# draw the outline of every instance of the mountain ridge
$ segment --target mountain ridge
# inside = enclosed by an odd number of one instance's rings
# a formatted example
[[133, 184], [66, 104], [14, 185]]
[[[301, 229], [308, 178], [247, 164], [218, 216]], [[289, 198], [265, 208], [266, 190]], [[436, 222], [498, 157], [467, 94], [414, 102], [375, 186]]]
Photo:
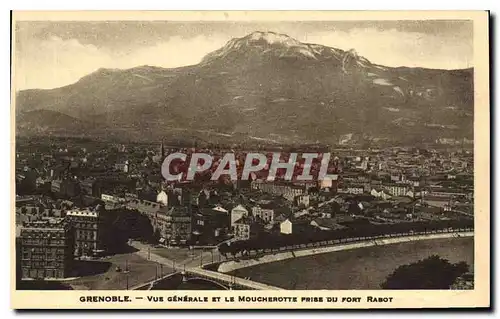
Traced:
[[337, 141], [340, 136], [351, 133], [365, 139], [393, 139], [404, 128], [413, 139], [431, 140], [441, 137], [471, 138], [473, 126], [473, 69], [451, 70], [383, 66], [372, 63], [352, 50], [346, 51], [316, 44], [302, 43], [286, 35], [270, 32], [256, 31], [244, 37], [230, 40], [221, 48], [206, 55], [199, 64], [170, 69], [152, 66], [142, 66], [121, 70], [100, 68], [70, 85], [50, 90], [22, 90], [17, 94], [16, 114], [41, 109], [59, 112], [75, 118], [85, 123], [91, 122], [98, 131], [142, 131], [147, 138], [160, 138], [175, 130], [186, 130], [194, 136], [196, 131], [206, 131], [237, 136], [246, 135], [283, 142], [290, 141], [319, 141], [329, 143]]

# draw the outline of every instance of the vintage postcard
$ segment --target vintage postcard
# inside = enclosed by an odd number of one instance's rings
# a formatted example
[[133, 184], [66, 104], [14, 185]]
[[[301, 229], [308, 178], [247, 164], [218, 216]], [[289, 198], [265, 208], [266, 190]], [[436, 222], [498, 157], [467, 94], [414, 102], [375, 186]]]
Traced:
[[157, 11], [27, 12], [12, 13], [12, 253], [12, 307], [18, 309], [254, 309], [447, 308], [490, 307], [489, 13], [485, 11], [342, 11], [182, 12]]

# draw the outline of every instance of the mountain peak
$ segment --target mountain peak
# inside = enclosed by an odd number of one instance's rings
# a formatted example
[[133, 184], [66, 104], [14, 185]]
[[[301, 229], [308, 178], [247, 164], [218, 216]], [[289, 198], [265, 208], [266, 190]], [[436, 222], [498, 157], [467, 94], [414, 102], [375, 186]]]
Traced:
[[300, 42], [285, 34], [282, 34], [270, 31], [265, 32], [261, 31], [255, 31], [240, 40], [247, 41], [247, 44], [254, 42], [258, 42], [260, 43], [264, 42], [270, 45], [279, 44], [285, 46], [293, 46], [300, 45]]
[[303, 43], [285, 34], [269, 31], [255, 31], [241, 38], [234, 38], [229, 41], [221, 48], [206, 55], [201, 63], [209, 63], [215, 61], [221, 61], [225, 62], [238, 60], [240, 64], [243, 61], [248, 61], [253, 58], [259, 59], [267, 57], [289, 58], [312, 61], [333, 61], [342, 65], [342, 70], [346, 73], [349, 66], [353, 66], [365, 68], [370, 66], [371, 63], [363, 57], [359, 56], [354, 49], [346, 51], [317, 44]]
[[309, 59], [316, 59], [316, 51], [310, 45], [302, 43], [299, 41], [285, 34], [269, 31], [255, 31], [243, 37], [230, 40], [225, 46], [207, 55], [202, 62], [207, 62], [226, 57], [233, 54], [248, 54], [251, 52], [261, 54], [265, 53], [269, 54], [273, 54], [281, 57], [286, 56], [296, 56], [305, 57]]

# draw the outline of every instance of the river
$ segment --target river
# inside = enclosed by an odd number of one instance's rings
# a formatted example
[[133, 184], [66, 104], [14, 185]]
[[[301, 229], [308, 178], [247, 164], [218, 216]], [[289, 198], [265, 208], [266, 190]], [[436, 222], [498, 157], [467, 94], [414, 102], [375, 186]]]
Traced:
[[453, 263], [464, 261], [473, 269], [474, 253], [474, 241], [472, 237], [466, 238], [455, 238], [424, 240], [334, 252], [296, 258], [239, 269], [230, 273], [241, 278], [250, 277], [251, 280], [287, 289], [307, 289], [311, 290], [318, 289], [343, 290], [352, 289], [380, 289], [379, 285], [383, 282], [388, 275], [401, 265], [415, 262], [435, 254]]

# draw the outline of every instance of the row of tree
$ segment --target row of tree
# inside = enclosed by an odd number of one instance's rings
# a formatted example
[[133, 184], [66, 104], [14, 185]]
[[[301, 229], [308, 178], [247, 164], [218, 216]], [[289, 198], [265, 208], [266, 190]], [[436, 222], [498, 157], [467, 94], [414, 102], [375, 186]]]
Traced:
[[383, 289], [449, 289], [456, 279], [469, 271], [469, 267], [466, 262], [451, 263], [447, 260], [435, 255], [433, 255], [425, 259], [413, 263], [400, 266], [391, 274], [387, 278], [380, 286]]
[[111, 254], [120, 252], [128, 248], [127, 241], [131, 239], [152, 242], [157, 242], [159, 238], [159, 234], [154, 232], [153, 226], [147, 216], [136, 211], [125, 209], [108, 210], [106, 213], [107, 220], [105, 222], [106, 230], [103, 234], [103, 241], [106, 251]]
[[286, 235], [280, 234], [264, 233], [254, 238], [222, 244], [218, 247], [220, 254], [227, 257], [228, 253], [234, 257], [239, 254], [242, 256], [254, 253], [262, 253], [267, 250], [275, 251], [273, 250], [304, 248], [311, 245], [325, 245], [342, 242], [350, 241], [363, 240], [371, 238], [383, 237], [387, 235], [392, 236], [415, 233], [433, 233], [450, 229], [459, 230], [472, 229], [474, 224], [472, 219], [461, 219], [457, 220], [441, 220], [398, 223], [389, 225], [358, 224], [354, 227], [350, 227], [342, 229], [326, 231], [304, 229], [304, 231]]

